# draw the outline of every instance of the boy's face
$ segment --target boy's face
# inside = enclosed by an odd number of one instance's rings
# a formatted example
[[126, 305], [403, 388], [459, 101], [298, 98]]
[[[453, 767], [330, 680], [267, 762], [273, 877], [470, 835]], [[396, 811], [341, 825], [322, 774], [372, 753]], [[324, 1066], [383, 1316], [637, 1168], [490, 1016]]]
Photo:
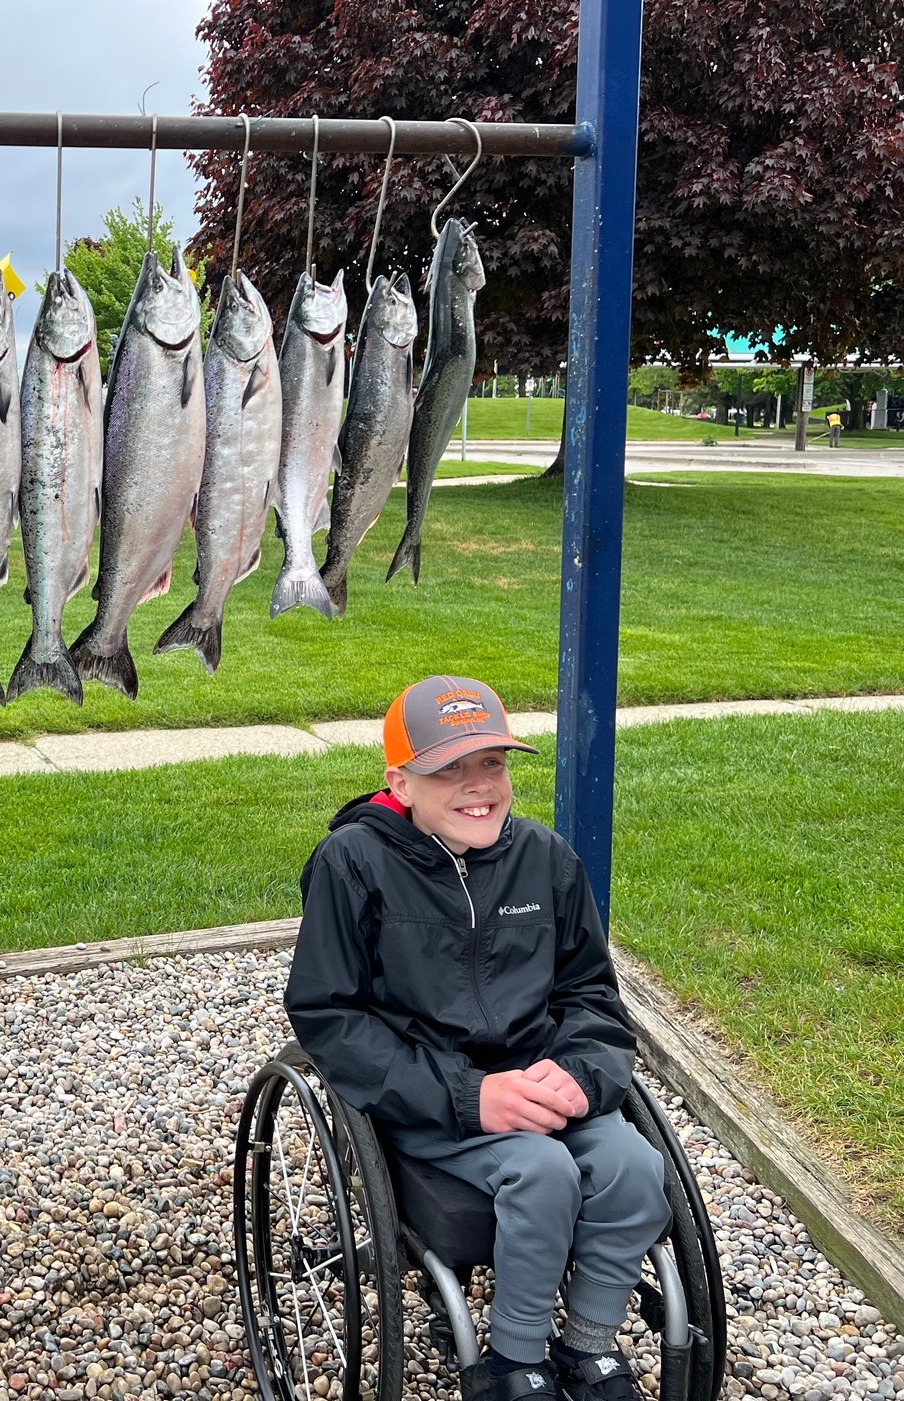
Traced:
[[470, 848], [487, 848], [497, 840], [511, 808], [512, 787], [504, 748], [495, 748], [473, 752], [453, 761], [432, 775], [419, 774], [406, 768], [387, 768], [386, 780], [395, 797], [411, 810], [413, 824], [424, 833], [437, 836], [454, 854], [460, 855]]

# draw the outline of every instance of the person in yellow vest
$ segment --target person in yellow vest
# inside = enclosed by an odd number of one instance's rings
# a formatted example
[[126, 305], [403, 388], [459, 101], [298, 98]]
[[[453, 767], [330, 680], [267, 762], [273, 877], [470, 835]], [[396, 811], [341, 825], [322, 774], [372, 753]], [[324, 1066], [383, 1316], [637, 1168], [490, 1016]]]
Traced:
[[832, 411], [826, 414], [826, 422], [829, 429], [829, 448], [839, 447], [842, 422], [841, 415], [836, 411]]

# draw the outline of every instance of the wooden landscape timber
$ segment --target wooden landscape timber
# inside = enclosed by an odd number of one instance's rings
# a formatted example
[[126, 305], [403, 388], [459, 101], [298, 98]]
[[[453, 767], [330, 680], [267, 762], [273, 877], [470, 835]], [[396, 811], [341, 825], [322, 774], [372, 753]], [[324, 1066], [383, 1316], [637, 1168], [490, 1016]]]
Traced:
[[[852, 1211], [844, 1188], [800, 1136], [759, 1091], [748, 1085], [712, 1039], [690, 1024], [680, 1005], [646, 969], [621, 949], [612, 948], [622, 995], [637, 1030], [640, 1053], [648, 1067], [663, 1083], [683, 1097], [695, 1116], [766, 1186], [782, 1195], [808, 1230], [817, 1246], [899, 1328], [904, 1328], [904, 1248]], [[0, 979], [66, 974], [108, 962], [143, 962], [151, 957], [184, 956], [241, 949], [284, 949], [295, 944], [299, 918], [279, 920], [11, 953], [0, 959]]]

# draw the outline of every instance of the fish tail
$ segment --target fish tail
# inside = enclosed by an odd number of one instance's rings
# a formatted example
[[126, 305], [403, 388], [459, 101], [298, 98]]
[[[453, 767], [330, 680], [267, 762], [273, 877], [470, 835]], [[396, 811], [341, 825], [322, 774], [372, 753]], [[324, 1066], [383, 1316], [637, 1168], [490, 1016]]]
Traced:
[[334, 573], [324, 567], [321, 571], [321, 577], [332, 606], [332, 614], [336, 619], [344, 617], [347, 606], [347, 572], [345, 568], [339, 573]]
[[6, 584], [9, 576], [8, 555], [4, 553], [4, 554], [0, 559], [0, 586]]
[[154, 647], [154, 654], [188, 648], [195, 651], [208, 671], [213, 674], [221, 660], [222, 616], [208, 628], [198, 627], [193, 620], [195, 604], [191, 603], [183, 612], [163, 633]]
[[406, 566], [410, 568], [414, 584], [418, 583], [420, 565], [421, 545], [419, 537], [409, 526], [405, 531], [388, 570], [386, 577], [386, 583], [399, 571]]
[[7, 700], [11, 702], [27, 692], [47, 687], [56, 690], [79, 706], [83, 701], [83, 690], [73, 657], [62, 641], [60, 655], [52, 662], [37, 662], [32, 656], [33, 634], [13, 671], [8, 687]]
[[284, 566], [275, 583], [270, 604], [270, 617], [274, 618], [280, 614], [296, 606], [303, 605], [314, 609], [330, 620], [332, 616], [331, 596], [317, 571], [302, 578], [292, 578], [288, 567]]
[[94, 650], [91, 645], [94, 628], [93, 622], [78, 637], [72, 648], [72, 658], [82, 681], [96, 680], [112, 688], [120, 690], [127, 698], [134, 700], [138, 692], [138, 675], [124, 634], [121, 647], [109, 654], [103, 654]]

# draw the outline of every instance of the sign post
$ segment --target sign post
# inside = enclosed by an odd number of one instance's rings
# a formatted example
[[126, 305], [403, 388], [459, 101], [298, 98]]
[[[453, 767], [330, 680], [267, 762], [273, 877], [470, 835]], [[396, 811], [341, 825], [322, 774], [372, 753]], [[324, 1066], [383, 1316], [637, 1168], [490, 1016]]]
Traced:
[[811, 363], [800, 367], [798, 371], [798, 381], [796, 415], [795, 451], [804, 451], [806, 447], [806, 438], [808, 422], [813, 403], [815, 370]]

